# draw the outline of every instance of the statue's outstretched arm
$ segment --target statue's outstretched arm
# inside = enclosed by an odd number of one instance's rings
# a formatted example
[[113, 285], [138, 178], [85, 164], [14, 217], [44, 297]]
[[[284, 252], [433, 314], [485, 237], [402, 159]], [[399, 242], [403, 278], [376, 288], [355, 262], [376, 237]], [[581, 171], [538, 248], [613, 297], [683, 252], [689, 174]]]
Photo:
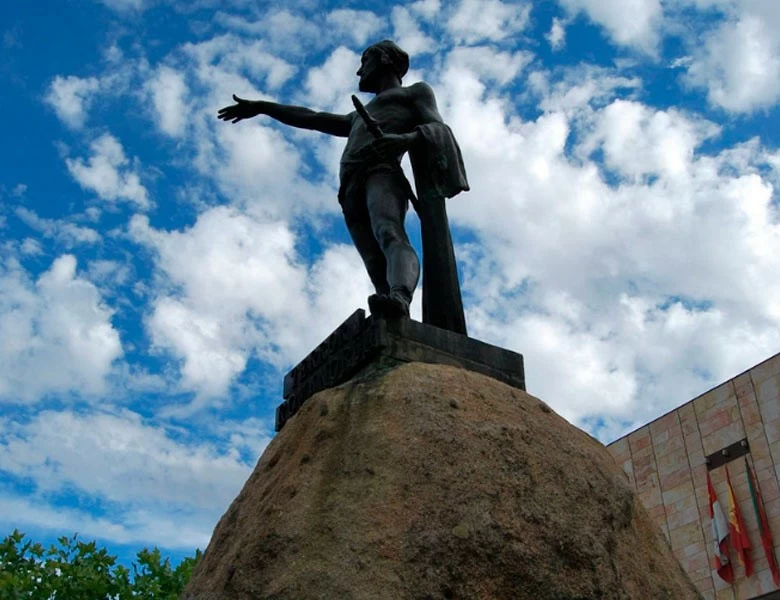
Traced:
[[235, 123], [261, 114], [266, 115], [280, 122], [293, 127], [319, 131], [331, 135], [342, 137], [349, 137], [352, 121], [352, 114], [342, 115], [324, 112], [318, 112], [302, 107], [286, 105], [260, 100], [246, 100], [233, 95], [236, 104], [225, 107], [219, 110], [217, 115], [219, 119]]

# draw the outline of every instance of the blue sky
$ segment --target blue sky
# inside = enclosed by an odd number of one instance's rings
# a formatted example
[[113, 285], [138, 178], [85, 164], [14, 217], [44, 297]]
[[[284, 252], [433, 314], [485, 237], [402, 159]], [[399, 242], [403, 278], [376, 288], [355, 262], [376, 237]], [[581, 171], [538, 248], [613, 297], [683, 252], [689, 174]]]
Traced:
[[528, 388], [569, 420], [607, 442], [780, 351], [780, 232], [777, 189], [780, 182], [780, 6], [773, 0], [558, 0], [530, 2], [420, 0], [412, 3], [294, 1], [281, 5], [244, 1], [108, 0], [38, 3], [5, 2], [0, 8], [0, 108], [5, 117], [0, 156], [0, 525], [46, 539], [76, 531], [126, 552], [154, 544], [179, 557], [206, 545], [214, 525], [242, 485], [273, 433], [273, 409], [280, 402], [282, 375], [358, 307], [365, 307], [370, 284], [345, 231], [336, 199], [338, 159], [343, 142], [258, 119], [231, 126], [215, 118], [232, 94], [349, 112], [361, 52], [368, 43], [391, 37], [413, 57], [406, 83], [426, 79], [460, 142], [473, 191], [449, 201], [470, 335], [525, 354]]

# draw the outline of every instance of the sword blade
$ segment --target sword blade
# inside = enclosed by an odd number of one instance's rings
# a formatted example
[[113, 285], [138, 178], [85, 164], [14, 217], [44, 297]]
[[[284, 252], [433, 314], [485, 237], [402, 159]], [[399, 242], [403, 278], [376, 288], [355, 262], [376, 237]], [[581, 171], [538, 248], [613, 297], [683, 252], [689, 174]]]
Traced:
[[374, 138], [381, 138], [383, 135], [381, 128], [376, 120], [370, 115], [365, 107], [357, 96], [352, 95], [351, 98], [356, 110], [366, 126], [368, 130]]
[[[353, 94], [351, 98], [357, 112], [365, 124], [367, 129], [375, 139], [382, 138], [384, 135], [377, 121], [370, 115], [365, 107], [359, 99]], [[417, 198], [412, 188], [410, 183], [404, 174], [400, 164], [391, 160], [390, 162], [397, 173], [399, 175], [406, 193], [418, 215], [420, 212]]]

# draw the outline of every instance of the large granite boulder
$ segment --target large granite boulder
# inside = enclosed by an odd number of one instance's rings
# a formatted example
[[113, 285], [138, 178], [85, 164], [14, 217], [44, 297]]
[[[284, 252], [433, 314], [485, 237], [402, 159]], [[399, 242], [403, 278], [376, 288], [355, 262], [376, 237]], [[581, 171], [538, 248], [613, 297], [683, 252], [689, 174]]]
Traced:
[[486, 376], [448, 366], [409, 363], [373, 373], [311, 397], [270, 444], [240, 494], [217, 525], [211, 541], [182, 598], [189, 600], [509, 599], [516, 600], [667, 599], [682, 600], [700, 597], [604, 446], [560, 417], [539, 399]]

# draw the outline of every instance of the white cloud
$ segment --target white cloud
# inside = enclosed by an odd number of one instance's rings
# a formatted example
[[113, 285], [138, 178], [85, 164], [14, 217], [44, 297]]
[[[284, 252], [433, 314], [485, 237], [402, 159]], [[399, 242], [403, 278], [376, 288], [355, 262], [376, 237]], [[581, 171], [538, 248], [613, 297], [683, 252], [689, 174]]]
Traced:
[[[445, 67], [438, 89], [442, 111], [460, 140], [473, 191], [449, 201], [451, 223], [474, 230], [477, 240], [457, 251], [466, 273], [467, 317], [471, 335], [525, 353], [529, 390], [552, 403], [563, 414], [581, 425], [598, 418], [613, 424], [600, 435], [614, 435], [622, 422], [643, 423], [775, 352], [780, 340], [780, 291], [772, 274], [780, 269], [780, 226], [772, 204], [774, 189], [766, 167], [774, 157], [754, 141], [710, 156], [700, 154], [701, 143], [719, 130], [710, 123], [673, 110], [657, 110], [636, 101], [619, 100], [603, 103], [617, 87], [633, 84], [607, 71], [576, 70], [553, 83], [548, 75], [534, 77], [545, 113], [530, 122], [513, 116], [513, 102], [489, 89], [473, 69]], [[613, 171], [609, 181], [589, 155], [597, 151]]]
[[0, 270], [0, 339], [4, 340], [0, 348], [0, 400], [34, 402], [46, 395], [77, 393], [83, 397], [98, 396], [106, 391], [106, 378], [110, 374], [113, 362], [123, 355], [118, 333], [111, 324], [112, 312], [104, 306], [94, 285], [76, 274], [76, 259], [70, 255], [62, 255], [34, 284], [20, 267], [9, 260]]
[[716, 29], [705, 34], [703, 40], [694, 51], [686, 78], [692, 85], [706, 89], [710, 103], [731, 112], [750, 112], [775, 105], [780, 99], [780, 37], [777, 32], [780, 25], [780, 12], [775, 8], [754, 11], [750, 10], [759, 4], [754, 1], [739, 6], [742, 10], [733, 18], [721, 23]]
[[296, 71], [296, 67], [271, 53], [262, 41], [247, 41], [233, 34], [224, 34], [199, 43], [188, 43], [183, 45], [184, 53], [195, 60], [196, 64], [191, 66], [200, 82], [210, 87], [223, 87], [223, 83], [229, 82], [233, 84], [239, 81], [251, 89], [255, 88], [247, 80], [242, 81], [244, 73], [254, 80], [262, 80], [270, 89], [275, 90], [285, 83]]
[[408, 8], [401, 6], [394, 6], [391, 12], [391, 19], [393, 27], [393, 39], [398, 45], [412, 57], [421, 55], [432, 52], [435, 46], [435, 41], [421, 30], [420, 26], [416, 18], [412, 14]]
[[311, 68], [308, 72], [304, 85], [307, 93], [307, 101], [320, 108], [348, 114], [353, 110], [349, 95], [354, 92], [358, 79], [355, 75], [360, 65], [360, 56], [347, 48], [340, 46], [334, 50], [321, 66]]
[[[189, 117], [191, 123], [184, 140], [195, 154], [192, 164], [202, 176], [215, 181], [222, 196], [237, 206], [247, 207], [264, 218], [306, 214], [311, 219], [325, 213], [334, 213], [338, 208], [333, 180], [338, 169], [338, 157], [333, 158], [328, 152], [327, 174], [313, 183], [300, 175], [318, 167], [303, 156], [320, 156], [322, 148], [329, 144], [328, 138], [320, 133], [296, 130], [282, 126], [263, 115], [237, 124], [224, 123], [216, 119], [217, 109], [231, 103], [231, 94], [253, 99], [280, 100], [258, 90], [253, 83], [258, 77], [265, 80], [258, 83], [270, 91], [283, 84], [296, 69], [291, 64], [267, 54], [262, 43], [248, 43], [231, 34], [218, 37], [203, 43], [186, 45], [183, 52], [193, 60], [187, 67], [204, 91], [191, 106]], [[295, 104], [337, 102], [335, 110], [351, 110], [348, 91], [354, 90], [359, 59], [350, 51], [343, 48], [336, 50], [321, 68], [320, 74], [312, 73], [309, 82], [319, 82], [309, 98], [301, 87], [300, 99], [284, 99]], [[344, 92], [340, 93], [326, 77], [338, 77], [343, 80]]]
[[286, 9], [277, 9], [264, 13], [261, 19], [251, 21], [242, 17], [221, 12], [216, 13], [214, 20], [225, 28], [254, 36], [261, 36], [267, 50], [278, 56], [299, 56], [322, 46], [323, 42], [328, 39], [318, 24]]
[[32, 238], [25, 238], [20, 246], [20, 250], [24, 255], [33, 256], [39, 255], [43, 254], [43, 249], [39, 241]]
[[[296, 131], [290, 128], [275, 127], [270, 119], [262, 117], [236, 124], [223, 123], [217, 120], [211, 112], [205, 112], [200, 115], [195, 139], [199, 152], [195, 165], [206, 176], [215, 177], [222, 193], [235, 205], [249, 207], [251, 211], [267, 218], [305, 214], [314, 219], [324, 213], [332, 213], [339, 209], [331, 177], [324, 183], [310, 183], [303, 175], [304, 170], [312, 168], [303, 161], [302, 152], [314, 145], [325, 143], [328, 138], [321, 133]], [[338, 166], [337, 162], [329, 166], [335, 170]]]
[[566, 35], [565, 24], [563, 20], [555, 17], [552, 22], [550, 30], [546, 36], [545, 36], [549, 43], [553, 51], [559, 50], [565, 46], [565, 37]]
[[440, 0], [418, 0], [407, 5], [408, 8], [414, 13], [418, 15], [425, 20], [429, 21], [433, 19], [438, 15], [441, 8], [441, 4]]
[[52, 82], [45, 97], [45, 101], [53, 107], [60, 120], [68, 126], [74, 129], [80, 129], [84, 124], [87, 116], [86, 112], [100, 86], [98, 79], [94, 77], [84, 78], [73, 76], [56, 76]]
[[[121, 382], [127, 400], [158, 419], [188, 414], [181, 428], [110, 406], [0, 418], [0, 470], [33, 482], [37, 489], [25, 498], [6, 494], [0, 505], [8, 526], [20, 523], [106, 536], [117, 541], [201, 547], [267, 442], [268, 424], [256, 421], [224, 422], [225, 411], [269, 410], [259, 379], [299, 361], [371, 293], [368, 278], [339, 221], [334, 184], [343, 140], [284, 127], [263, 117], [233, 125], [216, 120], [215, 111], [230, 102], [230, 94], [349, 110], [349, 92], [356, 88], [357, 55], [333, 43], [364, 44], [389, 32], [413, 57], [409, 80], [424, 77], [435, 86], [441, 111], [461, 143], [473, 190], [447, 205], [455, 233], [470, 241], [457, 247], [471, 336], [524, 352], [529, 389], [581, 426], [607, 438], [656, 416], [777, 351], [780, 340], [780, 234], [777, 207], [780, 154], [755, 140], [715, 150], [741, 134], [740, 126], [724, 122], [725, 140], [716, 139], [717, 127], [685, 111], [649, 106], [631, 66], [653, 68], [640, 53], [608, 70], [589, 65], [544, 72], [521, 47], [545, 41], [527, 40], [530, 3], [419, 0], [376, 15], [351, 9], [319, 10], [305, 0], [300, 7], [265, 12], [246, 3], [243, 14], [262, 15], [256, 20], [222, 14], [198, 30], [198, 40], [220, 25], [232, 32], [175, 48], [157, 64], [127, 58], [115, 43], [103, 55], [105, 72], [93, 78], [56, 78], [46, 98], [66, 124], [101, 128], [94, 97], [124, 101], [150, 100], [151, 109], [135, 111], [176, 139], [174, 161], [190, 175], [185, 188], [172, 191], [192, 220], [133, 218], [128, 233], [142, 248], [128, 249], [125, 226], [110, 232], [98, 228], [104, 205], [66, 208], [87, 213], [106, 242], [92, 260], [61, 256], [44, 275], [29, 274], [18, 264], [40, 264], [41, 242], [24, 236], [0, 246], [0, 252], [15, 253], [0, 268], [0, 397], [6, 402], [77, 396], [88, 403], [112, 397], [107, 380]], [[577, 14], [584, 14], [620, 47], [654, 56], [664, 35], [686, 35], [672, 22], [681, 4], [706, 13], [692, 25], [685, 58], [675, 63], [694, 85], [707, 90], [712, 104], [739, 113], [774, 107], [777, 24], [773, 0], [560, 1], [569, 11], [554, 20], [547, 38], [553, 48], [573, 41], [564, 34]], [[110, 202], [129, 200], [133, 209], [150, 205], [137, 160], [112, 135], [104, 135], [81, 158], [71, 153], [67, 165], [79, 184]], [[89, 242], [94, 229], [22, 210], [14, 213], [61, 245]], [[92, 515], [44, 503], [64, 491], [107, 508]], [[111, 300], [129, 308], [116, 320], [102, 300], [120, 284], [133, 290]], [[141, 40], [124, 46], [127, 56], [161, 56]], [[148, 398], [173, 398], [189, 406], [145, 403]], [[29, 182], [31, 203], [39, 190]], [[419, 317], [419, 292], [412, 312]]]
[[[635, 48], [655, 57], [664, 29], [670, 35], [680, 36], [689, 48], [689, 55], [674, 60], [673, 67], [687, 67], [685, 80], [694, 87], [705, 89], [711, 104], [731, 112], [751, 112], [773, 106], [780, 98], [780, 15], [776, 3], [771, 0], [681, 0], [663, 5], [659, 0], [559, 0], [572, 16], [583, 13], [595, 23], [603, 27], [616, 44]], [[678, 22], [681, 17], [688, 24], [683, 28]], [[694, 8], [696, 16], [691, 18], [690, 8]]]
[[56, 509], [21, 499], [5, 499], [18, 507], [18, 511], [2, 513], [13, 515], [17, 523], [21, 520], [60, 531], [67, 529], [120, 542], [149, 542], [168, 547], [204, 547], [209, 538], [213, 524], [230, 503], [250, 473], [254, 462], [270, 440], [268, 425], [253, 418], [246, 423], [226, 423], [210, 428], [213, 442], [202, 442], [200, 436], [182, 437], [180, 431], [146, 422], [136, 413], [125, 410], [115, 413], [96, 411], [86, 413], [43, 411], [27, 422], [6, 421], [0, 439], [0, 470], [35, 481], [37, 497], [67, 489], [111, 505], [111, 517], [95, 518], [71, 509]]
[[154, 77], [149, 83], [149, 90], [156, 113], [158, 128], [171, 137], [180, 137], [183, 133], [187, 123], [190, 109], [187, 102], [188, 90], [183, 74], [167, 66], [161, 66], [157, 71]]
[[0, 498], [0, 522], [6, 531], [17, 528], [29, 534], [28, 538], [35, 539], [29, 529], [49, 531], [58, 535], [70, 536], [77, 532], [82, 541], [94, 539], [107, 540], [120, 544], [140, 544], [162, 548], [180, 548], [191, 551], [195, 548], [206, 549], [213, 527], [213, 521], [194, 519], [186, 523], [181, 515], [135, 510], [123, 514], [121, 520], [116, 518], [98, 517], [87, 511], [70, 508], [58, 508], [44, 502], [33, 500], [28, 497], [7, 494]]
[[30, 477], [35, 481], [39, 492], [48, 493], [70, 485], [86, 494], [124, 505], [130, 498], [135, 503], [173, 504], [217, 511], [229, 503], [250, 472], [250, 465], [241, 460], [241, 449], [230, 447], [221, 451], [211, 444], [203, 443], [190, 446], [177, 440], [163, 427], [146, 424], [138, 414], [125, 410], [117, 414], [98, 412], [79, 414], [72, 412], [43, 411], [27, 424], [7, 423], [0, 448], [0, 468], [17, 476]]
[[533, 71], [528, 76], [528, 87], [535, 96], [540, 109], [546, 112], [562, 112], [568, 116], [592, 113], [593, 108], [609, 103], [616, 96], [634, 92], [642, 87], [642, 83], [638, 78], [621, 76], [614, 70], [601, 68], [590, 65], [582, 65], [565, 70], [557, 79], [552, 79], [547, 71]]
[[33, 211], [24, 207], [18, 207], [15, 212], [18, 218], [30, 227], [41, 233], [45, 237], [54, 239], [69, 249], [78, 244], [92, 244], [99, 243], [102, 239], [99, 233], [92, 228], [80, 226], [65, 220], [47, 219], [41, 218]]
[[336, 9], [328, 13], [325, 22], [334, 39], [341, 40], [349, 36], [358, 46], [363, 46], [383, 28], [384, 24], [383, 20], [371, 11], [346, 9]]
[[98, 259], [89, 262], [88, 267], [89, 279], [95, 283], [111, 285], [121, 285], [127, 283], [130, 277], [130, 269], [128, 265], [112, 260]]
[[138, 174], [127, 167], [130, 161], [126, 157], [122, 146], [118, 140], [107, 132], [92, 142], [90, 146], [92, 154], [88, 160], [66, 158], [66, 164], [69, 171], [82, 188], [95, 192], [102, 199], [111, 201], [126, 200], [134, 203], [141, 208], [148, 208], [150, 204], [146, 189], [141, 183]]
[[532, 60], [533, 56], [530, 52], [522, 51], [509, 52], [497, 50], [489, 46], [476, 46], [474, 47], [459, 47], [452, 50], [447, 57], [447, 68], [454, 69], [465, 69], [476, 75], [483, 81], [494, 81], [505, 86], [515, 80], [518, 75]]
[[139, 11], [144, 8], [145, 0], [99, 0], [109, 8], [118, 12], [123, 13], [130, 11]]
[[[512, 336], [540, 335], [547, 341], [528, 344], [529, 366], [541, 372], [559, 356], [573, 354], [577, 366], [568, 380], [551, 379], [544, 391], [569, 416], [582, 422], [594, 414], [593, 405], [607, 405], [604, 419], [625, 419], [640, 402], [651, 407], [652, 378], [679, 363], [675, 379], [685, 391], [713, 382], [692, 362], [675, 355], [666, 362], [634, 348], [639, 335], [679, 335], [678, 346], [697, 353], [696, 338], [716, 343], [708, 328], [722, 328], [721, 339], [738, 342], [741, 330], [755, 333], [762, 349], [772, 347], [775, 331], [770, 325], [779, 306], [765, 297], [744, 301], [745, 281], [731, 285], [740, 261], [755, 266], [753, 286], [775, 266], [771, 258], [777, 243], [769, 202], [775, 192], [764, 165], [771, 161], [764, 149], [739, 149], [709, 157], [699, 155], [702, 142], [717, 134], [715, 125], [673, 109], [657, 110], [632, 98], [642, 82], [613, 70], [589, 66], [527, 73], [527, 95], [544, 114], [529, 122], [517, 117], [518, 99], [501, 89], [530, 67], [531, 53], [502, 51], [480, 41], [500, 42], [526, 30], [527, 5], [457, 3], [442, 22], [431, 23], [441, 5], [429, 1], [395, 7], [391, 16], [398, 42], [413, 55], [430, 51], [437, 27], [448, 26], [455, 38], [471, 45], [440, 53], [433, 73], [442, 111], [461, 141], [474, 192], [450, 202], [453, 223], [473, 230], [484, 251], [464, 250], [470, 277], [477, 281], [477, 265], [485, 269], [485, 277], [466, 287], [472, 330], [507, 344], [495, 323], [512, 323]], [[156, 267], [172, 287], [159, 287], [146, 325], [157, 346], [180, 360], [181, 388], [197, 393], [202, 402], [219, 402], [253, 356], [280, 366], [298, 359], [330, 330], [302, 337], [297, 324], [274, 311], [275, 297], [261, 303], [273, 286], [302, 320], [314, 306], [323, 306], [332, 326], [344, 318], [343, 303], [326, 304], [334, 297], [308, 281], [328, 265], [342, 264], [360, 286], [367, 282], [353, 249], [334, 246], [313, 262], [295, 252], [297, 218], [320, 228], [322, 215], [335, 211], [333, 180], [342, 141], [281, 127], [262, 117], [236, 126], [215, 122], [213, 108], [233, 91], [274, 99], [254, 89], [275, 90], [295, 72], [292, 62], [273, 60], [269, 50], [284, 39], [313, 33], [314, 24], [283, 10], [255, 22], [223, 15], [221, 22], [242, 33], [266, 32], [273, 21], [281, 24], [277, 39], [248, 42], [232, 34], [188, 46], [184, 53], [194, 60], [182, 74], [208, 88], [207, 99], [192, 107], [192, 124], [182, 138], [197, 145], [196, 168], [215, 182], [232, 207], [205, 210], [193, 227], [176, 233], [157, 230], [136, 219], [133, 234], [156, 252]], [[583, 11], [619, 43], [652, 54], [657, 47], [663, 14], [657, 2], [635, 0], [629, 12], [623, 4], [566, 0], [571, 16]], [[332, 110], [347, 110], [358, 56], [342, 46], [305, 74], [303, 102]], [[725, 373], [741, 361], [723, 351], [709, 356], [716, 372]], [[697, 225], [716, 240], [722, 230], [745, 243], [720, 246], [705, 243]], [[311, 183], [311, 154], [325, 165], [328, 184]], [[549, 35], [551, 45], [564, 43], [566, 19], [557, 19]], [[331, 13], [331, 26], [347, 24], [356, 13]], [[178, 256], [197, 256], [201, 272], [195, 273]], [[275, 246], [269, 230], [287, 234], [286, 243]], [[252, 261], [253, 253], [276, 257], [263, 266]], [[361, 304], [368, 289], [354, 290], [355, 305]], [[586, 399], [578, 406], [572, 399], [576, 388]], [[713, 281], [725, 281], [722, 292], [712, 293]], [[530, 352], [546, 358], [531, 366]], [[251, 292], [236, 288], [235, 281], [243, 281]], [[562, 252], [563, 241], [577, 251]]]
[[504, 3], [500, 0], [461, 0], [456, 9], [447, 22], [447, 29], [456, 40], [471, 44], [485, 41], [498, 42], [506, 39], [521, 32], [527, 25], [531, 6], [527, 4]]
[[312, 265], [307, 265], [295, 250], [296, 238], [283, 221], [263, 221], [232, 208], [222, 207], [202, 212], [193, 228], [180, 232], [164, 232], [151, 229], [144, 217], [135, 217], [130, 231], [136, 240], [153, 248], [157, 254], [157, 265], [181, 294], [161, 293], [146, 324], [154, 344], [182, 359], [181, 386], [197, 393], [199, 405], [225, 396], [231, 383], [244, 369], [249, 358], [254, 355], [281, 368], [303, 356], [356, 308], [364, 304], [369, 292], [369, 283], [356, 251], [350, 247], [337, 245], [330, 248]]
[[587, 15], [590, 20], [603, 27], [615, 43], [619, 45], [632, 47], [655, 56], [660, 38], [660, 29], [663, 17], [663, 9], [660, 0], [558, 0], [573, 16], [581, 12]]
[[158, 347], [170, 349], [174, 355], [185, 359], [181, 368], [181, 385], [184, 389], [196, 391], [200, 396], [209, 398], [225, 396], [232, 380], [244, 370], [253, 343], [259, 345], [270, 342], [256, 331], [248, 335], [244, 328], [245, 315], [239, 315], [240, 322], [226, 325], [212, 315], [199, 312], [173, 298], [163, 297], [156, 302], [148, 323], [153, 343]]
[[672, 179], [688, 176], [696, 146], [706, 139], [719, 133], [720, 129], [711, 123], [695, 120], [674, 110], [664, 111], [655, 111], [638, 102], [633, 101], [615, 100], [600, 113], [593, 132], [583, 144], [584, 148], [602, 147], [606, 165], [633, 181], [650, 174], [659, 175]]

